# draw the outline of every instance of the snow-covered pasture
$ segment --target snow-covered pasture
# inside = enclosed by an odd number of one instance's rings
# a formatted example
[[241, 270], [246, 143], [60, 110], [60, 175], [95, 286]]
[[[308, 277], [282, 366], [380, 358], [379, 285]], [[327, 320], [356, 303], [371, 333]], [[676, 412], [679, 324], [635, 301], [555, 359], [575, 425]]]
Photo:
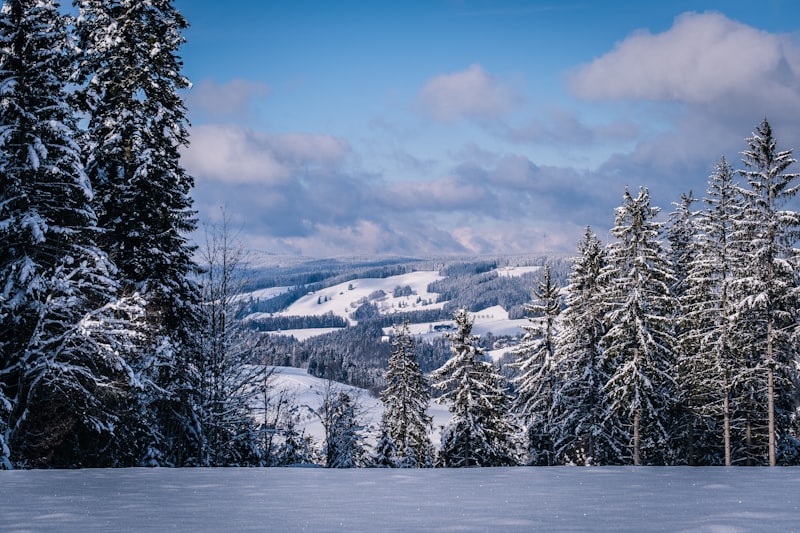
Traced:
[[308, 532], [425, 531], [443, 532], [534, 531], [684, 531], [718, 533], [754, 531], [800, 531], [800, 468], [644, 467], [513, 467], [509, 468], [410, 470], [374, 469], [337, 470], [284, 468], [68, 470], [0, 471], [0, 531], [116, 532], [137, 531], [253, 531]]
[[[353, 323], [351, 315], [362, 303], [369, 302], [376, 304], [381, 315], [414, 310], [441, 308], [446, 302], [437, 302], [438, 294], [426, 291], [429, 284], [443, 278], [437, 271], [419, 271], [385, 278], [361, 278], [339, 284], [307, 294], [278, 314], [286, 316], [316, 316], [332, 313]], [[473, 333], [480, 335], [491, 332], [495, 335], [517, 335], [526, 320], [509, 320], [507, 311], [498, 305], [472, 314], [474, 322]], [[280, 331], [281, 335], [292, 336], [301, 341], [314, 336], [327, 333], [338, 328], [309, 328]], [[433, 327], [453, 323], [445, 321], [413, 324], [410, 331], [417, 336], [440, 336], [443, 331], [434, 331]], [[271, 297], [286, 291], [287, 287], [277, 287], [244, 294], [239, 298], [256, 300]], [[497, 269], [498, 275], [507, 277], [518, 276], [540, 270], [539, 266], [529, 267], [502, 267]], [[411, 287], [412, 295], [394, 296], [395, 287]], [[264, 313], [253, 313], [246, 318], [256, 320]], [[382, 291], [384, 296], [377, 297]]]
[[[284, 315], [305, 316], [323, 315], [330, 312], [347, 319], [362, 303], [370, 302], [376, 305], [382, 314], [386, 314], [403, 310], [424, 309], [432, 309], [442, 307], [442, 303], [435, 304], [438, 294], [426, 292], [430, 283], [442, 278], [436, 271], [420, 271], [384, 278], [361, 278], [329, 287], [309, 294], [296, 301], [280, 314]], [[407, 296], [393, 296], [394, 288], [409, 286], [414, 294]], [[377, 297], [378, 292], [383, 292], [385, 296]]]

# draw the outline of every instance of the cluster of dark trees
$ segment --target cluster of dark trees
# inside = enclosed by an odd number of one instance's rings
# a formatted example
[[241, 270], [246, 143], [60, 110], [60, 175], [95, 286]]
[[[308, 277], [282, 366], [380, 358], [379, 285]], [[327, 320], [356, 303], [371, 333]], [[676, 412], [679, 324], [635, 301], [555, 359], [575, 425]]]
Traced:
[[[54, 0], [5, 0], [0, 11], [0, 468], [171, 465], [252, 464], [264, 459], [258, 426], [251, 413], [255, 397], [267, 388], [267, 369], [242, 363], [257, 359], [257, 339], [238, 323], [235, 270], [240, 258], [226, 231], [211, 230], [199, 251], [186, 237], [197, 226], [190, 193], [194, 181], [179, 164], [179, 149], [187, 143], [187, 122], [179, 90], [187, 87], [178, 53], [186, 22], [170, 0], [74, 0], [79, 17], [66, 16]], [[205, 267], [199, 270], [193, 257], [199, 252]]]
[[317, 328], [325, 328], [334, 327], [343, 328], [348, 325], [348, 321], [340, 316], [331, 312], [320, 315], [292, 316], [280, 315], [262, 316], [248, 320], [250, 327], [259, 331], [276, 331], [296, 329]]
[[[387, 376], [397, 372], [397, 349], [391, 357], [382, 399], [394, 414], [383, 422], [377, 449], [378, 464], [393, 466], [473, 466], [582, 464], [795, 465], [800, 461], [800, 405], [798, 341], [800, 337], [800, 252], [797, 248], [800, 213], [786, 208], [786, 201], [796, 194], [798, 174], [786, 171], [794, 161], [790, 150], [779, 151], [769, 123], [765, 119], [747, 141], [742, 170], [734, 171], [723, 157], [711, 175], [701, 209], [691, 194], [683, 195], [666, 223], [659, 221], [646, 188], [635, 195], [626, 190], [611, 233], [616, 240], [604, 246], [588, 227], [563, 291], [547, 267], [528, 307], [531, 316], [522, 344], [515, 350], [510, 382], [482, 353], [465, 309], [456, 312], [457, 331], [448, 334], [452, 357], [430, 377], [454, 416], [445, 428], [435, 460], [427, 444], [418, 448], [416, 434], [428, 425], [424, 409]], [[425, 398], [418, 364], [406, 358], [406, 364], [415, 371], [401, 381]], [[394, 422], [409, 419], [396, 413], [414, 413], [413, 423]]]

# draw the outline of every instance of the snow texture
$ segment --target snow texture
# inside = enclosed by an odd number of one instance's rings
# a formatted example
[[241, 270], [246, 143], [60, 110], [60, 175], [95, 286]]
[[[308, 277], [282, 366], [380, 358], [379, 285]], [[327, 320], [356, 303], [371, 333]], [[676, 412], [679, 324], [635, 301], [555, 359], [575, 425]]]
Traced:
[[647, 467], [514, 467], [458, 469], [353, 469], [347, 470], [283, 468], [217, 469], [40, 470], [0, 472], [0, 532], [28, 531], [89, 532], [165, 531], [186, 532], [227, 531], [349, 531], [443, 532], [526, 531], [607, 531], [611, 532], [672, 531], [714, 532], [787, 531], [798, 530], [799, 468]]

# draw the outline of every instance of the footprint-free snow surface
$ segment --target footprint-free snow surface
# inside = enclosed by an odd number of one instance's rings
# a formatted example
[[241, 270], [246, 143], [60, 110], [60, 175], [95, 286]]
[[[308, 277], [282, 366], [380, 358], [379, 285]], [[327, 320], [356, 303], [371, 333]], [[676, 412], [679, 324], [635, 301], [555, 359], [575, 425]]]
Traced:
[[706, 468], [671, 467], [517, 468], [410, 470], [362, 469], [345, 470], [307, 469], [156, 469], [0, 471], [0, 531], [116, 532], [133, 531], [265, 531], [284, 532], [365, 531], [414, 531], [467, 532], [490, 531], [687, 531], [699, 532], [800, 531], [800, 468]]

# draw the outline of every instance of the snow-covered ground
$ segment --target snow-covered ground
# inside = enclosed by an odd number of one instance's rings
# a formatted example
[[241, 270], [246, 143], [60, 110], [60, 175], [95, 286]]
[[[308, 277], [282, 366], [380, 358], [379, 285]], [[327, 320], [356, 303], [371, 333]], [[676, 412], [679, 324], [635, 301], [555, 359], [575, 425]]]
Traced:
[[[292, 367], [275, 367], [276, 371], [272, 384], [274, 393], [285, 392], [287, 396], [292, 398], [293, 405], [306, 406], [303, 427], [305, 433], [312, 436], [319, 445], [324, 439], [324, 431], [318, 418], [310, 412], [318, 409], [322, 403], [328, 381], [307, 374], [306, 370]], [[362, 409], [361, 416], [362, 424], [377, 430], [383, 410], [382, 404], [378, 398], [369, 395], [367, 391], [339, 383], [330, 383], [336, 390], [348, 392], [352, 397], [356, 398]], [[451, 415], [447, 408], [440, 404], [432, 402], [428, 411], [433, 420], [432, 442], [438, 447], [440, 436], [440, 428], [448, 423]]]
[[516, 277], [521, 276], [528, 273], [537, 272], [543, 267], [539, 266], [510, 266], [508, 267], [501, 267], [496, 269], [499, 276], [504, 277]]
[[236, 300], [242, 300], [246, 301], [251, 300], [266, 300], [282, 294], [292, 289], [291, 287], [268, 287], [270, 288], [259, 289], [255, 291], [248, 292], [237, 295]]
[[[436, 271], [421, 271], [383, 278], [362, 278], [339, 284], [311, 293], [299, 299], [279, 314], [293, 316], [311, 316], [322, 315], [330, 312], [346, 319], [363, 303], [368, 301], [376, 305], [383, 314], [401, 311], [440, 308], [443, 304], [434, 303], [439, 295], [427, 292], [427, 288], [430, 283], [442, 278]], [[410, 286], [414, 294], [409, 296], [393, 297], [394, 288]], [[375, 294], [381, 290], [386, 295], [376, 299]]]
[[[354, 323], [351, 315], [363, 303], [370, 302], [376, 305], [382, 315], [417, 310], [438, 309], [444, 306], [446, 302], [437, 302], [438, 294], [426, 291], [429, 284], [442, 278], [437, 271], [418, 271], [385, 278], [361, 278], [329, 287], [304, 296], [276, 315], [291, 316], [316, 316], [332, 313]], [[473, 333], [481, 335], [491, 332], [495, 335], [518, 335], [527, 320], [509, 320], [507, 311], [498, 305], [471, 314], [474, 321]], [[279, 335], [292, 336], [301, 341], [333, 331], [338, 328], [308, 328], [279, 331]], [[435, 326], [452, 325], [452, 321], [412, 324], [411, 329], [412, 334], [423, 337], [440, 336], [444, 331], [434, 330]], [[504, 267], [497, 269], [498, 275], [507, 277], [518, 276], [541, 269], [540, 266], [528, 267]], [[240, 298], [254, 299], [268, 298], [286, 291], [288, 287], [277, 287], [244, 294]], [[395, 297], [393, 293], [396, 287], [411, 287], [412, 295]], [[245, 319], [253, 320], [272, 315], [268, 313], [253, 313]]]
[[154, 531], [197, 532], [237, 531], [314, 532], [472, 532], [589, 531], [612, 532], [671, 531], [720, 533], [800, 530], [800, 468], [644, 467], [578, 467], [518, 468], [409, 470], [375, 469], [349, 470], [305, 469], [160, 469], [0, 471], [0, 532], [103, 532]]

